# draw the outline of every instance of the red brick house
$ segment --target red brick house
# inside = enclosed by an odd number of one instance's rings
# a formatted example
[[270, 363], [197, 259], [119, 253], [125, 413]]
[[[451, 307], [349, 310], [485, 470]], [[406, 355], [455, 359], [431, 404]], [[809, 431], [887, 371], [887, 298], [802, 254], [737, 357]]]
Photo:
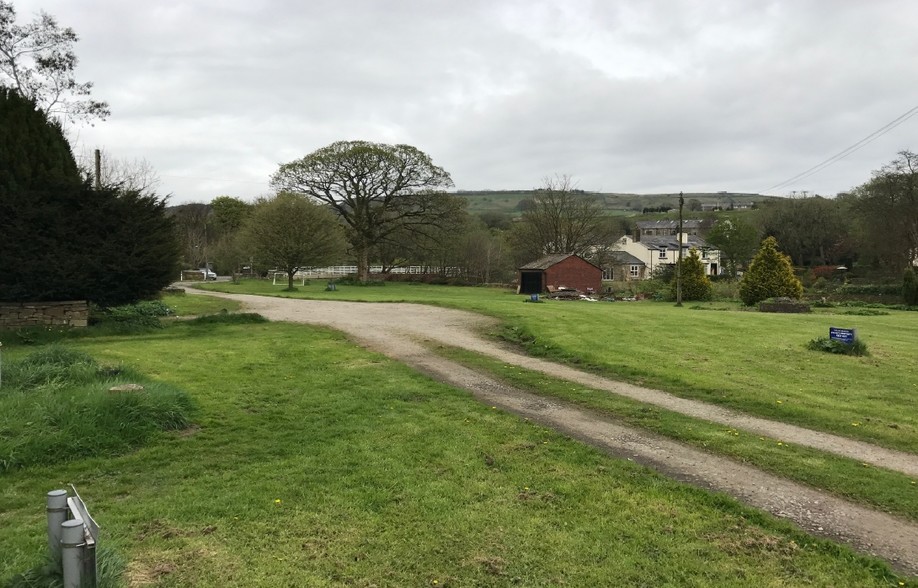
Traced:
[[602, 283], [602, 269], [597, 266], [574, 254], [554, 254], [542, 258], [519, 268], [519, 294], [536, 294], [548, 291], [550, 286], [554, 289], [560, 289], [565, 288], [578, 290], [583, 293], [600, 292]]

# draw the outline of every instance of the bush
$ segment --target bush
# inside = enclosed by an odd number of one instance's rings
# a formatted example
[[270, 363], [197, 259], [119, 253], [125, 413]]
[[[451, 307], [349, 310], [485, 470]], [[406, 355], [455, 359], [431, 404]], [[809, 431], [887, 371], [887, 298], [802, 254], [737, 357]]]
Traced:
[[[706, 300], [710, 299], [712, 291], [712, 285], [711, 280], [704, 274], [704, 267], [701, 261], [697, 250], [692, 249], [687, 257], [681, 261], [681, 267], [682, 299], [690, 301], [695, 300]], [[671, 294], [674, 299], [677, 293], [677, 284], [678, 280], [671, 281]]]
[[199, 316], [184, 323], [190, 325], [204, 325], [227, 324], [258, 324], [268, 322], [268, 319], [257, 313], [228, 313], [224, 311], [218, 314]]
[[769, 237], [764, 240], [760, 249], [753, 260], [740, 285], [740, 297], [744, 304], [751, 306], [766, 299], [780, 297], [800, 299], [804, 291], [801, 282], [795, 277], [790, 259], [779, 251], [777, 243], [774, 237]]
[[95, 189], [81, 177], [59, 123], [49, 119], [35, 104], [18, 96], [16, 92], [0, 88], [0, 254], [0, 301], [27, 301], [88, 300], [102, 306], [114, 306], [154, 296], [174, 279], [179, 253], [173, 221], [165, 215], [165, 199], [114, 188]]
[[918, 278], [913, 267], [905, 270], [903, 277], [902, 294], [904, 302], [907, 306], [918, 306]]
[[882, 296], [887, 295], [896, 296], [902, 293], [902, 286], [895, 284], [857, 284], [850, 283], [840, 286], [836, 291], [837, 294], [848, 295], [863, 295]]
[[739, 300], [739, 282], [732, 280], [722, 280], [712, 280], [712, 298], [719, 300]]
[[855, 339], [851, 345], [847, 344], [824, 337], [820, 337], [812, 340], [807, 345], [807, 349], [830, 353], [857, 356], [864, 356], [869, 355], [866, 344], [861, 339]]
[[114, 324], [119, 325], [115, 329], [116, 331], [131, 330], [136, 327], [143, 328], [161, 328], [160, 317], [170, 316], [174, 314], [174, 310], [163, 302], [159, 300], [148, 300], [105, 309], [93, 308], [93, 323]]
[[801, 313], [807, 313], [811, 311], [810, 305], [808, 303], [784, 297], [773, 298], [760, 302], [759, 307], [759, 312]]
[[822, 266], [815, 266], [810, 269], [810, 271], [814, 279], [818, 280], [821, 279], [825, 280], [830, 279], [836, 274], [837, 270], [837, 266], [833, 265], [824, 265]]

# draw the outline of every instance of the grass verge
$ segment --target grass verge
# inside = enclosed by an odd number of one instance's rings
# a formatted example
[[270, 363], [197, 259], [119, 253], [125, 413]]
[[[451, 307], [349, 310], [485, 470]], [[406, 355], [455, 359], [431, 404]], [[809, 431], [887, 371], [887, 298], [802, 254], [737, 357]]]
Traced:
[[597, 390], [504, 363], [480, 354], [456, 348], [437, 348], [437, 353], [486, 373], [510, 385], [548, 397], [555, 398], [607, 414], [618, 421], [663, 435], [713, 453], [725, 455], [777, 475], [826, 491], [855, 502], [918, 521], [918, 481], [907, 475], [812, 449], [722, 426]]
[[[727, 303], [703, 303], [677, 309], [670, 303], [637, 302], [591, 303], [548, 301], [544, 304], [524, 304], [525, 297], [499, 288], [438, 286], [388, 283], [383, 288], [340, 287], [336, 292], [324, 292], [324, 284], [313, 283], [288, 296], [303, 298], [426, 303], [476, 311], [501, 319], [504, 326], [497, 335], [523, 345], [528, 353], [571, 364], [614, 378], [735, 409], [754, 415], [876, 443], [887, 447], [918, 453], [918, 406], [912, 400], [918, 392], [918, 313], [892, 310], [888, 316], [853, 316], [840, 314], [845, 309], [823, 308], [804, 316], [748, 311]], [[805, 349], [814, 336], [827, 335], [831, 326], [856, 329], [872, 354], [868, 357], [833, 355]], [[237, 285], [211, 284], [207, 287], [232, 292], [279, 295], [278, 288], [265, 281], [247, 281]], [[700, 312], [714, 308], [720, 312]]]
[[105, 362], [124, 364], [189, 391], [201, 410], [193, 434], [170, 434], [125, 456], [85, 459], [53, 467], [37, 466], [0, 474], [0, 579], [32, 566], [45, 541], [41, 508], [44, 492], [66, 480], [77, 484], [110, 541], [125, 556], [127, 583], [172, 586], [478, 586], [617, 585], [640, 586], [826, 585], [895, 586], [900, 580], [885, 564], [799, 532], [793, 526], [721, 496], [676, 483], [627, 461], [617, 460], [546, 429], [477, 403], [467, 394], [432, 381], [396, 363], [352, 345], [336, 333], [279, 323], [221, 324], [176, 323], [141, 336], [82, 338], [78, 348]]

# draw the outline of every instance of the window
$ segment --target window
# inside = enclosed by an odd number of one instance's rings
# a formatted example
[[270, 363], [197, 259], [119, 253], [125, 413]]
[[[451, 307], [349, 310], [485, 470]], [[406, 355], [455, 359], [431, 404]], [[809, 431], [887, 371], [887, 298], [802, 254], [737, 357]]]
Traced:
[[664, 246], [659, 249], [659, 253], [658, 258], [661, 259], [666, 259], [667, 257], [667, 250]]
[[631, 265], [630, 268], [630, 277], [633, 278], [639, 278], [640, 268], [638, 265]]

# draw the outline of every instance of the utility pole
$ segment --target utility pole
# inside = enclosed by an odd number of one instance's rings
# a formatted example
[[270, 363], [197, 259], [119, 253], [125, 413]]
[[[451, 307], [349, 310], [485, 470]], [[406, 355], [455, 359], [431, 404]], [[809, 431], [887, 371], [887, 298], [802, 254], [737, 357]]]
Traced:
[[683, 217], [684, 195], [682, 191], [680, 191], [679, 200], [679, 216], [677, 240], [678, 244], [678, 259], [676, 271], [677, 288], [676, 291], [676, 307], [682, 307], [682, 271], [683, 249], [682, 237], [683, 229]]
[[101, 190], [101, 153], [100, 149], [94, 149], [94, 164], [95, 162], [94, 171], [95, 169], [94, 178], [94, 187], [97, 191]]

